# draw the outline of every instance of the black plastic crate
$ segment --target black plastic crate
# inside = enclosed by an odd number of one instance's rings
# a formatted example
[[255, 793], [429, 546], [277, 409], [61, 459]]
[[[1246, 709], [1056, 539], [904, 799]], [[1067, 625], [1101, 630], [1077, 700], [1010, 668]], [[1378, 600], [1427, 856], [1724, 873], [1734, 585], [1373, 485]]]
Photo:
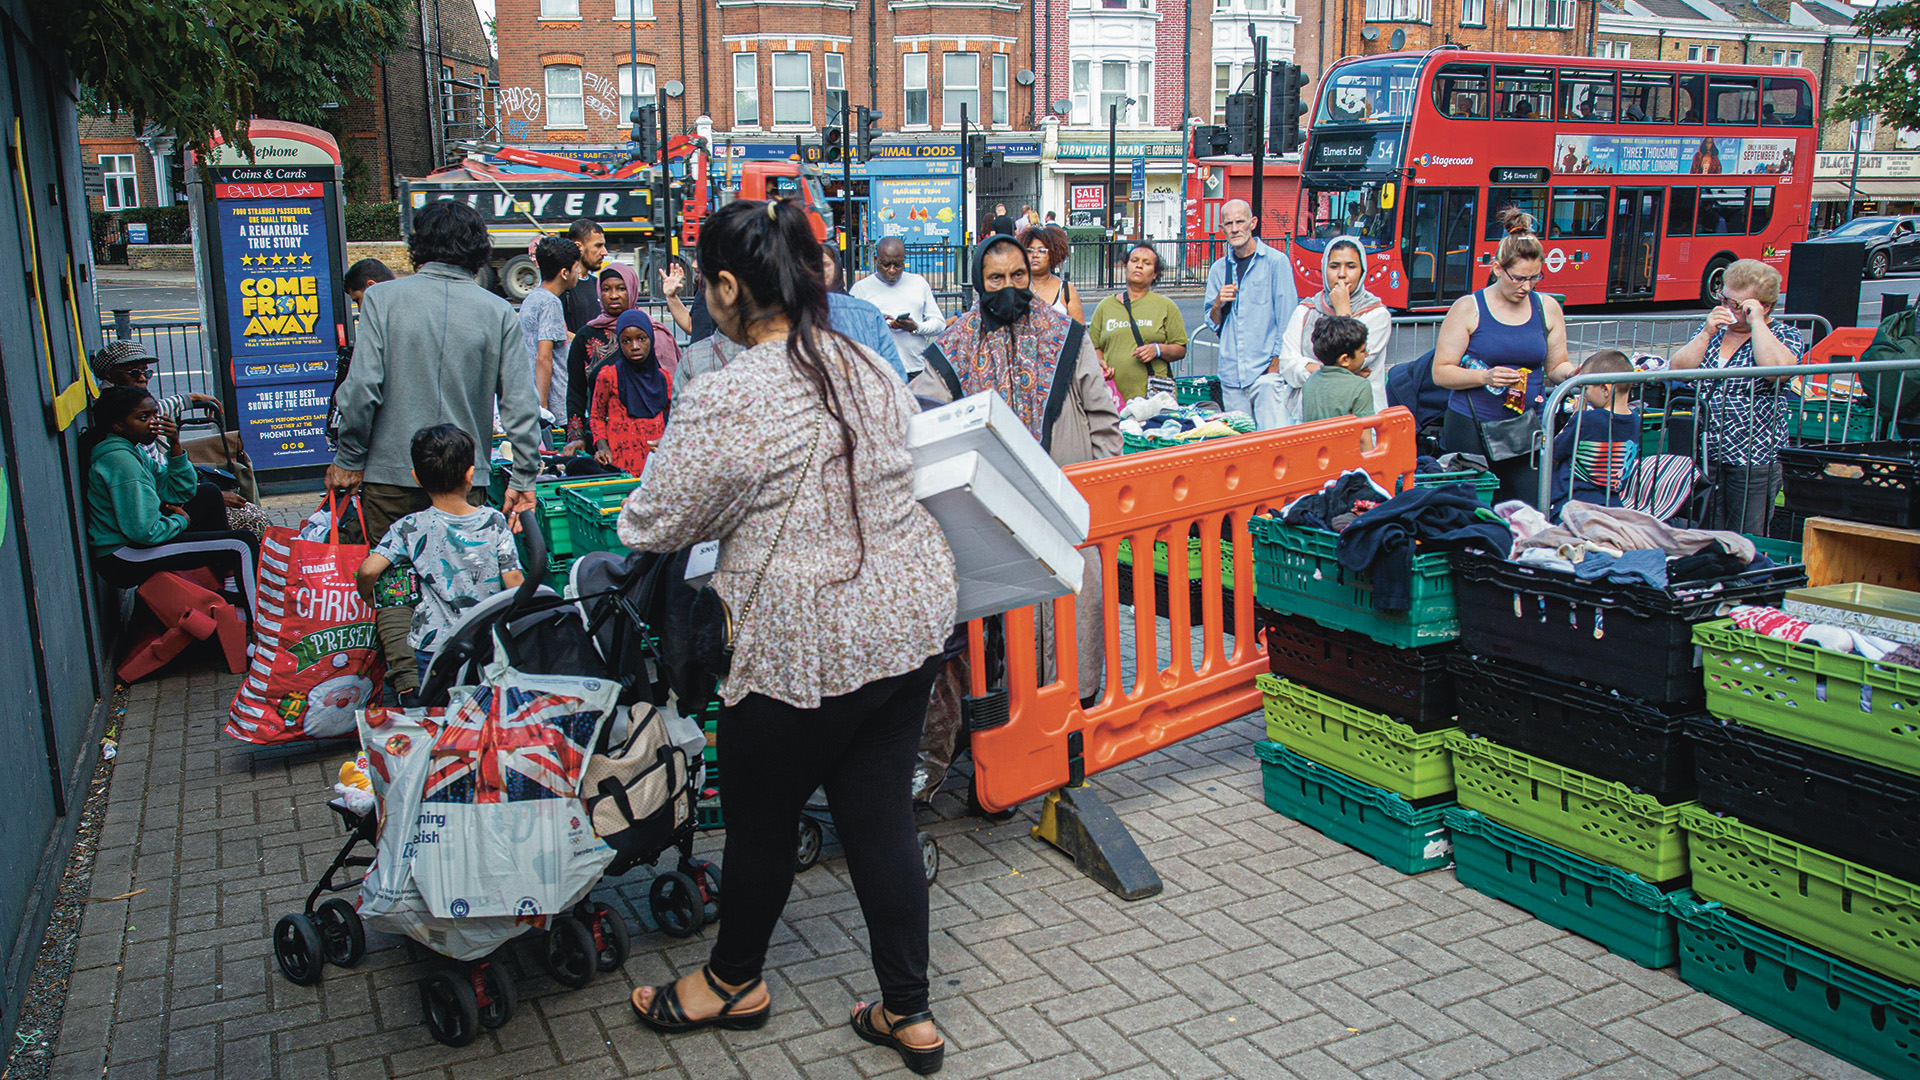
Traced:
[[[1158, 617], [1167, 618], [1170, 611], [1168, 575], [1155, 573], [1155, 610]], [[1133, 573], [1131, 567], [1123, 565], [1118, 569], [1117, 603], [1133, 605]], [[1196, 580], [1189, 583], [1189, 604], [1190, 626], [1197, 627], [1202, 626], [1202, 583]], [[1224, 634], [1235, 633], [1234, 594], [1232, 588], [1222, 588], [1222, 619]]]
[[1455, 697], [1453, 665], [1458, 655], [1451, 643], [1408, 650], [1384, 645], [1363, 634], [1323, 626], [1303, 616], [1283, 614], [1257, 606], [1272, 673], [1362, 707], [1385, 714], [1423, 733], [1453, 724]]
[[1457, 552], [1453, 559], [1461, 651], [1561, 677], [1571, 674], [1586, 685], [1614, 691], [1660, 707], [1704, 701], [1702, 676], [1690, 624], [1715, 618], [1718, 606], [1725, 603], [1779, 605], [1786, 590], [1805, 584], [1804, 567], [1775, 568], [1668, 591], [1602, 581], [1586, 583], [1566, 574], [1477, 553]]
[[1823, 444], [1781, 449], [1780, 456], [1784, 479], [1785, 508], [1796, 513], [1904, 528], [1920, 526], [1920, 441], [1880, 441]]
[[1785, 507], [1776, 507], [1772, 510], [1768, 523], [1767, 534], [1769, 538], [1797, 543], [1802, 543], [1805, 523], [1809, 515], [1796, 512]]
[[1694, 742], [1699, 802], [1708, 809], [1736, 817], [1750, 825], [1911, 882], [1920, 882], [1920, 777], [1885, 769], [1709, 716], [1689, 719], [1688, 732]]
[[1695, 784], [1692, 745], [1684, 726], [1691, 707], [1658, 706], [1471, 656], [1462, 661], [1456, 692], [1460, 726], [1464, 730], [1564, 766], [1627, 785], [1667, 803], [1689, 796]]

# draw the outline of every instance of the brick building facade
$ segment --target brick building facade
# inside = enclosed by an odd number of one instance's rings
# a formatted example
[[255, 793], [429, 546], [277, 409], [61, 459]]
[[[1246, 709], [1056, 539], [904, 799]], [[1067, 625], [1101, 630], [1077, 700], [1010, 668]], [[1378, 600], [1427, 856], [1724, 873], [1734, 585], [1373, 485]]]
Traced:
[[173, 205], [181, 183], [177, 155], [172, 153], [172, 139], [154, 134], [141, 138], [129, 113], [115, 116], [78, 116], [80, 150], [83, 164], [100, 168], [103, 192], [89, 196], [90, 209], [116, 211], [153, 208]]
[[1446, 43], [1485, 51], [1576, 56], [1589, 55], [1594, 38], [1598, 0], [1322, 0], [1319, 27], [1326, 47], [1313, 49], [1315, 63], [1329, 67], [1341, 57], [1397, 51], [1422, 51]]

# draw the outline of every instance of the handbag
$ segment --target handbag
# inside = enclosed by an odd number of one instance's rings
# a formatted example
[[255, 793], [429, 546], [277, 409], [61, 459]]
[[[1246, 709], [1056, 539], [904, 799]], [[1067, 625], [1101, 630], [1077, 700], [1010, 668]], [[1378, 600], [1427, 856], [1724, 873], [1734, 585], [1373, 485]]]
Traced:
[[711, 584], [702, 588], [694, 598], [686, 622], [688, 653], [695, 664], [717, 681], [730, 673], [739, 628], [750, 615], [765, 575], [785, 535], [797, 497], [814, 463], [825, 426], [823, 421], [812, 442], [805, 465], [783, 512], [779, 529], [738, 615], [733, 614], [724, 600]]
[[635, 865], [655, 859], [692, 817], [691, 765], [685, 752], [672, 742], [665, 717], [651, 706], [636, 704], [629, 708], [628, 734], [623, 743], [589, 759], [582, 777], [581, 793], [594, 833], [615, 851], [614, 858], [604, 873], [617, 876]]
[[1529, 408], [1516, 416], [1495, 421], [1479, 422], [1479, 427], [1488, 458], [1492, 462], [1502, 462], [1534, 454], [1541, 429], [1540, 413], [1537, 408]]

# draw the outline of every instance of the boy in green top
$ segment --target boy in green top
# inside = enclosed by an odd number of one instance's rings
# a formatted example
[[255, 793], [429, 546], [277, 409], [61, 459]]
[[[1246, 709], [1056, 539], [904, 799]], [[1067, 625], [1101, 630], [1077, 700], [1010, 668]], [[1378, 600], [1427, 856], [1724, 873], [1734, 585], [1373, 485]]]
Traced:
[[1312, 330], [1311, 343], [1318, 364], [1306, 381], [1303, 392], [1302, 419], [1307, 422], [1343, 417], [1366, 417], [1374, 414], [1374, 401], [1368, 375], [1367, 329], [1359, 319], [1338, 315], [1322, 317]]
[[1138, 243], [1129, 254], [1126, 269], [1127, 291], [1099, 302], [1088, 325], [1089, 341], [1102, 353], [1104, 365], [1125, 399], [1146, 395], [1148, 376], [1170, 376], [1170, 363], [1185, 358], [1188, 337], [1181, 314], [1171, 299], [1150, 290], [1162, 272], [1162, 261], [1154, 246]]

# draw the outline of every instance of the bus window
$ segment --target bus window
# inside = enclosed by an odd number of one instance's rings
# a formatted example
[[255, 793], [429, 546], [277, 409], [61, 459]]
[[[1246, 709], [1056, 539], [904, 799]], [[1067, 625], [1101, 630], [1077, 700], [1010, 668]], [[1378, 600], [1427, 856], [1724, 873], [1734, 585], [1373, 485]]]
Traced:
[[1332, 187], [1309, 186], [1304, 189], [1298, 226], [1293, 242], [1310, 251], [1323, 251], [1328, 240], [1341, 235], [1353, 235], [1361, 238], [1370, 252], [1383, 251], [1393, 244], [1396, 213], [1391, 196], [1384, 191], [1392, 183], [1362, 182], [1350, 186]]
[[1449, 118], [1484, 119], [1488, 118], [1489, 74], [1486, 65], [1446, 64], [1438, 70], [1433, 83], [1433, 101], [1441, 115]]
[[1504, 237], [1505, 231], [1499, 219], [1508, 208], [1517, 208], [1531, 215], [1536, 223], [1545, 218], [1547, 189], [1540, 187], [1493, 187], [1488, 190], [1487, 206], [1489, 210], [1485, 233], [1486, 241], [1497, 241]]
[[1748, 230], [1749, 234], [1759, 234], [1764, 232], [1770, 224], [1773, 207], [1774, 191], [1773, 187], [1755, 187], [1752, 192], [1752, 202]]
[[1707, 122], [1715, 124], [1757, 124], [1759, 116], [1759, 83], [1758, 79], [1715, 76], [1709, 81]]
[[1553, 120], [1554, 69], [1550, 67], [1499, 66], [1495, 70], [1494, 114], [1496, 118], [1542, 120]]
[[1549, 239], [1597, 238], [1605, 236], [1608, 195], [1607, 188], [1567, 188], [1553, 190], [1550, 216]]
[[1668, 236], [1685, 237], [1693, 235], [1696, 204], [1696, 189], [1681, 187], [1669, 188], [1669, 217]]
[[1702, 74], [1681, 74], [1678, 79], [1679, 85], [1678, 105], [1679, 123], [1696, 125], [1703, 122], [1706, 87], [1706, 77]]
[[1562, 69], [1559, 76], [1559, 95], [1560, 115], [1563, 120], [1601, 122], [1611, 122], [1614, 118], [1615, 85], [1613, 73], [1601, 71], [1582, 71]]
[[1619, 77], [1620, 118], [1622, 122], [1672, 124], [1674, 116], [1674, 76], [1624, 72]]
[[1315, 124], [1402, 123], [1411, 113], [1421, 63], [1420, 59], [1382, 57], [1343, 64], [1331, 71], [1323, 81]]
[[1747, 233], [1749, 188], [1702, 188], [1700, 191], [1696, 235], [1738, 235]]
[[1761, 107], [1761, 124], [1769, 126], [1812, 126], [1813, 116], [1810, 91], [1805, 81], [1798, 78], [1769, 77], [1765, 79]]

